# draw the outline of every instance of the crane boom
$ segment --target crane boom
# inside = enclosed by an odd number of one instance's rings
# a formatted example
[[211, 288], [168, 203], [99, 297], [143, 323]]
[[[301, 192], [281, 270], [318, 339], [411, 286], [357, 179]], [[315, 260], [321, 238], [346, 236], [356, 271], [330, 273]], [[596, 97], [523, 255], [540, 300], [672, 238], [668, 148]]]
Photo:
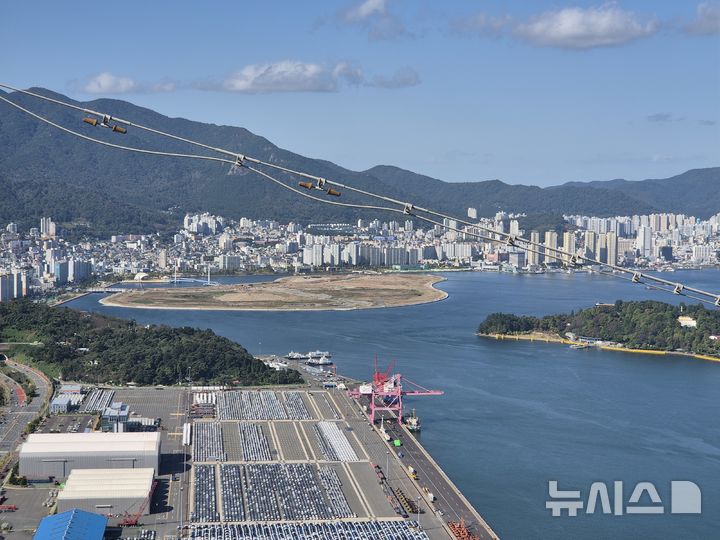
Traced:
[[[436, 396], [445, 394], [440, 390], [431, 390], [406, 379], [404, 381], [413, 388], [408, 390], [403, 389], [403, 377], [400, 373], [390, 374], [396, 362], [392, 360], [384, 372], [379, 371], [376, 357], [370, 396], [370, 421], [374, 424], [376, 420], [376, 413], [386, 411], [394, 413], [399, 423], [403, 424], [402, 400], [403, 396]], [[359, 390], [352, 390], [348, 392], [351, 397], [358, 398], [362, 395]]]

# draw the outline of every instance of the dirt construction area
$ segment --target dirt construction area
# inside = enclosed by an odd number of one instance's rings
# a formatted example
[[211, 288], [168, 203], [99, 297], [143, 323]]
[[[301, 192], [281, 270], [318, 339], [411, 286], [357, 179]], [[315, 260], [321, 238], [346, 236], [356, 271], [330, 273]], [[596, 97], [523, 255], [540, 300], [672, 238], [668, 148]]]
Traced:
[[157, 288], [119, 293], [102, 300], [102, 304], [120, 307], [170, 309], [291, 311], [296, 310], [349, 310], [400, 306], [426, 303], [441, 300], [447, 297], [446, 293], [433, 286], [444, 279], [433, 275], [405, 273], [364, 274], [355, 274], [285, 277], [272, 282], [209, 287]]

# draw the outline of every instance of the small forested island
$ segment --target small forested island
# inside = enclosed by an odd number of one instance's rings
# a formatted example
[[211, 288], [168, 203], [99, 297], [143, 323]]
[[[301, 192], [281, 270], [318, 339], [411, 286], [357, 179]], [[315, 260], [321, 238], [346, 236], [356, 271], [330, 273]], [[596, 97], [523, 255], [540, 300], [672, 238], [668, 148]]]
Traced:
[[550, 315], [542, 317], [524, 316], [502, 313], [492, 313], [478, 326], [477, 334], [483, 336], [526, 336], [542, 334], [556, 340], [578, 340], [582, 337], [594, 338], [626, 348], [685, 353], [720, 357], [720, 309], [706, 308], [702, 305], [689, 305], [681, 304], [677, 306], [655, 301], [618, 301], [614, 304], [604, 304], [567, 314]]
[[295, 370], [275, 371], [253, 356], [240, 345], [208, 330], [162, 326], [142, 326], [130, 321], [27, 301], [0, 302], [0, 342], [27, 343], [27, 345], [13, 345], [6, 354], [21, 360], [26, 359], [50, 375], [69, 380], [121, 384], [132, 382], [143, 385], [156, 384], [172, 384], [189, 379], [195, 383], [208, 383], [254, 385], [300, 383], [303, 379]]

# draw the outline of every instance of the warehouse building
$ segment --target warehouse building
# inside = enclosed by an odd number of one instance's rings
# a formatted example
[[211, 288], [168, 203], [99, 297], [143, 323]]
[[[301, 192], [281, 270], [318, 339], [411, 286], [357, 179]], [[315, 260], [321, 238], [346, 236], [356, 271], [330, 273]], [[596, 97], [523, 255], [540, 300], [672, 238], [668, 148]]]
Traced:
[[60, 512], [74, 508], [106, 515], [122, 515], [126, 513], [132, 515], [148, 515], [150, 511], [150, 505], [149, 500], [152, 494], [154, 471], [151, 467], [131, 469], [73, 469], [68, 478], [64, 488], [57, 496], [57, 507]]
[[34, 540], [102, 540], [104, 536], [107, 523], [107, 518], [96, 514], [74, 509], [69, 511], [46, 517], [41, 520], [33, 539]]
[[46, 480], [52, 477], [57, 479], [66, 478], [73, 469], [97, 469], [152, 468], [157, 474], [160, 458], [160, 434], [156, 432], [113, 433], [92, 432], [88, 433], [30, 434], [27, 441], [21, 445], [20, 454], [19, 476], [24, 476], [29, 480]]

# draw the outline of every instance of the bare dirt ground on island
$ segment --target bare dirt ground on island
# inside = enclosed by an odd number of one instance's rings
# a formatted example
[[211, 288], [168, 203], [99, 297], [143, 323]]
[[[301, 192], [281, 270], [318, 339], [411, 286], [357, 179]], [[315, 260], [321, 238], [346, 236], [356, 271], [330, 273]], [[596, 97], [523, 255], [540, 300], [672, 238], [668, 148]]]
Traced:
[[339, 275], [305, 276], [293, 276], [279, 279], [274, 282], [190, 288], [158, 288], [119, 293], [101, 300], [102, 304], [121, 307], [156, 309], [234, 310], [345, 310], [390, 307], [419, 304], [443, 300], [448, 294], [435, 288], [434, 284], [445, 279], [440, 277], [426, 274], [343, 274]]

